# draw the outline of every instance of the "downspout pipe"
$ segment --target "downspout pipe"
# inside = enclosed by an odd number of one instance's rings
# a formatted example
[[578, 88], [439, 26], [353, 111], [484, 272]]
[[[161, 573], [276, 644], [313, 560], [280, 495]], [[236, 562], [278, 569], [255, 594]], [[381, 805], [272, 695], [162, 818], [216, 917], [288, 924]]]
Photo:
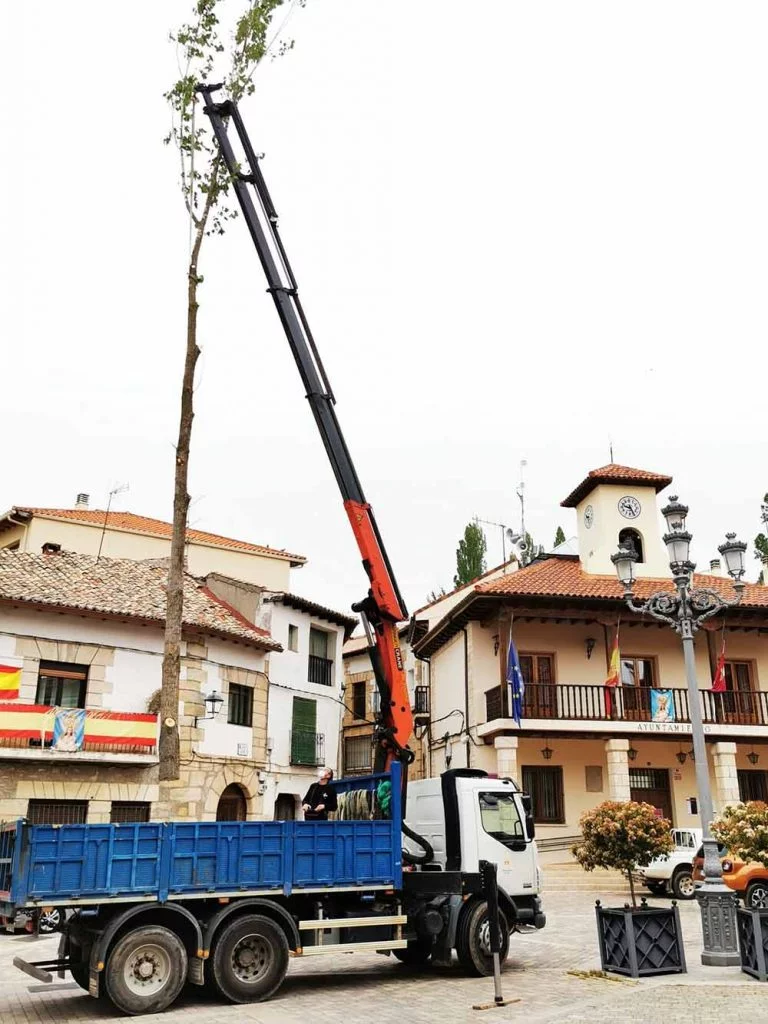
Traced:
[[465, 710], [465, 720], [464, 722], [467, 735], [466, 738], [466, 764], [467, 768], [471, 768], [471, 745], [469, 707], [469, 668], [468, 645], [468, 636], [467, 627], [463, 626], [464, 648], [464, 688]]

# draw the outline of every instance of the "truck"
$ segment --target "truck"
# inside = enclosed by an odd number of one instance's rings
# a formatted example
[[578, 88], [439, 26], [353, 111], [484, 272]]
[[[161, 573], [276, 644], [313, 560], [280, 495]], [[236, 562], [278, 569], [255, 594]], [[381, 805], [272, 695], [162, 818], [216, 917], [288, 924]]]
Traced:
[[281, 986], [291, 958], [377, 950], [415, 968], [451, 962], [454, 951], [463, 970], [476, 975], [492, 974], [488, 901], [480, 873], [483, 863], [497, 864], [501, 961], [506, 957], [512, 931], [545, 926], [530, 800], [511, 779], [494, 778], [477, 769], [449, 769], [438, 779], [414, 780], [409, 787], [410, 828], [434, 851], [427, 863], [417, 863], [420, 844], [402, 835], [401, 766], [396, 760], [388, 772], [334, 781], [341, 818], [327, 821], [186, 821], [119, 824], [29, 825], [22, 818], [0, 829], [0, 913], [8, 917], [55, 908], [74, 911], [63, 931], [57, 957], [30, 963], [16, 956], [13, 964], [42, 983], [69, 972], [80, 987], [129, 1015], [157, 1013], [172, 1005], [186, 983], [208, 986], [232, 1004], [266, 1000]]
[[[278, 230], [278, 216], [236, 103], [214, 98], [220, 86], [204, 83], [197, 88], [292, 353], [341, 495], [369, 584], [366, 596], [351, 607], [361, 616], [380, 702], [375, 724], [373, 775], [336, 781], [338, 812], [336, 820], [216, 822], [199, 821], [33, 826], [21, 819], [0, 829], [0, 914], [11, 921], [19, 911], [73, 910], [55, 959], [30, 963], [16, 957], [16, 966], [44, 983], [67, 972], [95, 998], [106, 998], [128, 1015], [158, 1012], [172, 1004], [186, 982], [213, 987], [222, 998], [239, 1003], [268, 999], [283, 981], [290, 958], [376, 950], [414, 966], [450, 962], [454, 950], [465, 970], [494, 975], [499, 1005], [498, 967], [508, 950], [510, 932], [525, 926], [544, 927], [531, 800], [513, 781], [470, 768], [445, 771], [439, 779], [407, 780], [414, 754], [409, 745], [414, 723], [397, 627], [408, 617], [372, 508], [366, 499], [335, 411], [335, 398], [299, 297], [298, 286]], [[376, 361], [387, 354], [373, 352], [370, 386], [374, 386]], [[379, 430], [389, 423], [384, 411], [370, 428]], [[228, 129], [236, 131], [237, 156]]]
[[636, 875], [641, 883], [646, 886], [653, 895], [660, 896], [666, 895], [669, 890], [676, 899], [693, 899], [695, 895], [695, 887], [692, 862], [702, 839], [702, 829], [693, 827], [691, 828], [672, 828], [674, 848], [670, 854], [654, 859], [645, 867], [637, 869]]

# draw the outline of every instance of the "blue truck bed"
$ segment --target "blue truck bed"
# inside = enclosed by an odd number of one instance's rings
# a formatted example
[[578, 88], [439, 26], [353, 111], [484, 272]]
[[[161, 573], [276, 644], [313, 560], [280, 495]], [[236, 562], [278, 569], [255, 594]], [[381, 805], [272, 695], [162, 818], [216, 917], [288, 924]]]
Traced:
[[392, 802], [388, 819], [331, 821], [155, 822], [138, 824], [28, 825], [23, 819], [3, 826], [0, 835], [0, 915], [11, 916], [20, 906], [96, 904], [111, 901], [162, 901], [264, 892], [276, 894], [336, 888], [400, 887], [402, 879], [401, 848], [400, 767], [394, 763], [391, 774], [341, 780], [335, 785], [339, 793], [362, 789], [371, 792], [384, 780], [391, 780]]

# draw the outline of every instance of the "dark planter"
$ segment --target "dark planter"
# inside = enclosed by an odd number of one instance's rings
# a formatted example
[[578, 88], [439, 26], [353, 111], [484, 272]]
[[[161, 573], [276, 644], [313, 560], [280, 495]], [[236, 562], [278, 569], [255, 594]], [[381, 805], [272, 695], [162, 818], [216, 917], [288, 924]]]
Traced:
[[602, 970], [635, 977], [672, 973], [684, 973], [686, 969], [681, 930], [677, 905], [673, 902], [671, 907], [650, 907], [643, 899], [641, 907], [634, 909], [627, 904], [622, 908], [605, 908], [596, 900], [596, 914]]
[[768, 910], [738, 908], [737, 913], [737, 928], [742, 971], [762, 981], [768, 981]]

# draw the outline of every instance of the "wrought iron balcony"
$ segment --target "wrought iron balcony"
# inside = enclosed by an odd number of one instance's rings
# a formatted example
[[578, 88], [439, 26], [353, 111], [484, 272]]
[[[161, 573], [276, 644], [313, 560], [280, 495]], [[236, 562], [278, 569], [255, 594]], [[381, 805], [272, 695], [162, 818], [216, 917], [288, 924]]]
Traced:
[[308, 681], [319, 685], [330, 686], [333, 684], [333, 660], [310, 654], [308, 657]]
[[303, 766], [319, 766], [324, 764], [324, 734], [306, 731], [292, 731], [290, 741], [291, 748], [290, 761], [292, 765]]
[[[661, 724], [690, 723], [689, 697], [687, 689], [659, 687], [655, 692], [672, 695], [667, 707], [652, 702], [652, 687], [611, 686], [552, 682], [552, 684], [526, 684], [523, 700], [522, 719], [655, 722]], [[698, 690], [704, 724], [768, 726], [768, 691], [729, 691], [714, 694], [711, 690]], [[486, 692], [486, 722], [510, 717], [506, 687], [496, 686]]]

